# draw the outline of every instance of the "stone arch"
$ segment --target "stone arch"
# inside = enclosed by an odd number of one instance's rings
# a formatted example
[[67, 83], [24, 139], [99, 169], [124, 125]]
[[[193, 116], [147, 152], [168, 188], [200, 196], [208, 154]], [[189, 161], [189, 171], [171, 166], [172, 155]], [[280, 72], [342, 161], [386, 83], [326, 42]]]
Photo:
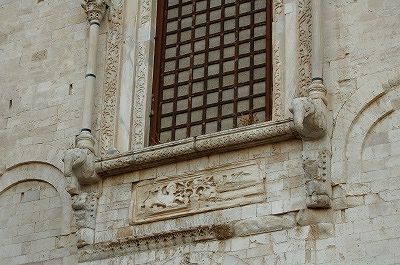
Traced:
[[400, 84], [400, 79], [398, 79], [379, 86], [373, 85], [367, 86], [357, 90], [345, 103], [337, 115], [332, 137], [332, 181], [337, 184], [351, 182], [357, 182], [361, 181], [362, 167], [362, 153], [366, 139], [370, 131], [381, 121], [392, 114], [395, 110], [400, 108], [399, 104], [394, 104], [395, 100], [400, 97], [400, 92], [398, 88]]
[[63, 164], [62, 160], [64, 155], [65, 150], [68, 149], [68, 146], [61, 147], [57, 147], [47, 144], [42, 144], [40, 145], [32, 145], [19, 147], [14, 149], [10, 151], [5, 159], [5, 168], [9, 169], [16, 167], [21, 164], [34, 163], [42, 163], [49, 164], [55, 167], [61, 171], [63, 170]]
[[63, 174], [60, 170], [53, 166], [48, 164], [35, 162], [34, 163], [24, 164], [16, 166], [10, 169], [3, 174], [0, 178], [0, 195], [9, 188], [19, 183], [32, 180], [36, 180], [45, 182], [49, 184], [54, 187], [57, 191], [61, 199], [62, 205], [62, 210], [61, 235], [67, 235], [71, 233], [71, 224], [72, 216], [71, 203], [71, 198], [66, 189], [66, 184], [65, 179]]

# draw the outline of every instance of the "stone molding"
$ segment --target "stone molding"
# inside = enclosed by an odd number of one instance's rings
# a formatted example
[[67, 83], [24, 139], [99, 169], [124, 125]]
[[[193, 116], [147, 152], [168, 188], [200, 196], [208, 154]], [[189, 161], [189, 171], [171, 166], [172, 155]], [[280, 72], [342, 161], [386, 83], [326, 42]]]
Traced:
[[[296, 221], [296, 213], [289, 213], [278, 216], [272, 215], [242, 220], [219, 224], [186, 228], [146, 234], [139, 236], [131, 236], [113, 241], [99, 242], [79, 249], [79, 262], [92, 261], [124, 256], [137, 252], [142, 252], [147, 250], [162, 249], [170, 247], [199, 242], [218, 240], [226, 240], [235, 237], [243, 237], [265, 233], [289, 229], [297, 226]], [[307, 219], [303, 217], [304, 221], [300, 226], [308, 226]], [[314, 213], [314, 220], [320, 215]], [[318, 219], [315, 223], [319, 223]]]
[[176, 245], [219, 239], [226, 239], [231, 237], [233, 233], [228, 225], [216, 225], [214, 226], [206, 226], [191, 228], [184, 230], [178, 230], [138, 237], [123, 239], [118, 241], [97, 243], [84, 247], [79, 250], [79, 262], [92, 261], [115, 257], [122, 256], [140, 251], [170, 247]]
[[140, 169], [149, 168], [173, 162], [191, 159], [207, 155], [212, 153], [229, 151], [261, 145], [295, 138], [294, 124], [292, 118], [287, 120], [275, 122], [268, 122], [219, 132], [201, 136], [188, 138], [183, 140], [158, 145], [145, 148], [139, 151], [131, 151], [126, 153], [113, 156], [103, 157], [96, 161], [96, 171], [99, 176], [105, 177]]

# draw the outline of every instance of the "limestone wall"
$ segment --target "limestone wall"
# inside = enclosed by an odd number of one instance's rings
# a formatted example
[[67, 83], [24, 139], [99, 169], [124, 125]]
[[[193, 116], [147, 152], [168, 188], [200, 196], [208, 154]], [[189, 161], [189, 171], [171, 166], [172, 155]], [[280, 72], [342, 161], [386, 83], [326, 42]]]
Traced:
[[[72, 212], [72, 200], [66, 189], [62, 159], [65, 150], [72, 147], [81, 122], [86, 57], [87, 21], [79, 1], [45, 0], [0, 0], [0, 191], [0, 264], [78, 264], [108, 264], [227, 264], [400, 264], [400, 214], [400, 71], [400, 2], [396, 0], [323, 0], [324, 57], [324, 81], [328, 91], [328, 107], [333, 118], [331, 175], [333, 190], [332, 209], [322, 210], [307, 209], [301, 140], [293, 140], [217, 154], [104, 178], [99, 187], [97, 212], [95, 216], [95, 244], [76, 249], [76, 222]], [[98, 82], [95, 109], [95, 137], [99, 138], [104, 77], [106, 69], [106, 41], [112, 39], [108, 33], [110, 20], [108, 16], [102, 23], [98, 56]], [[192, 193], [200, 191], [189, 203], [185, 194], [171, 201], [171, 191], [183, 186]], [[135, 42], [130, 32], [124, 32], [126, 46], [123, 54], [135, 61], [140, 52], [129, 53], [129, 49]], [[148, 8], [149, 1], [132, 1], [127, 6], [132, 10]], [[129, 135], [124, 128], [116, 146], [127, 146]], [[135, 119], [144, 113], [143, 108], [141, 113], [123, 114], [121, 120]], [[148, 17], [138, 25], [148, 27]], [[280, 15], [291, 10], [281, 6]], [[139, 30], [140, 38], [151, 38], [144, 33]], [[125, 21], [124, 28], [137, 27]], [[143, 78], [139, 64], [137, 79]], [[144, 140], [140, 139], [132, 146], [140, 146]], [[284, 4], [295, 1], [276, 1]], [[125, 72], [133, 66], [125, 65]], [[117, 15], [111, 22], [118, 22]], [[135, 82], [129, 78], [123, 82]]]

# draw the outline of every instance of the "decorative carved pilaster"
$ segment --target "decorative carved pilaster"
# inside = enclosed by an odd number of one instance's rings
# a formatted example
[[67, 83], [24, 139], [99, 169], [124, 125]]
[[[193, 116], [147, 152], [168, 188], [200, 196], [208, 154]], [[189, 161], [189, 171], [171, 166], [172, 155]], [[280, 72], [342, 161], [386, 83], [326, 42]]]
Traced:
[[89, 22], [96, 21], [100, 22], [103, 18], [106, 12], [107, 5], [105, 0], [83, 0], [81, 4], [85, 11], [87, 15], [87, 18]]
[[107, 37], [106, 59], [105, 66], [105, 75], [103, 88], [100, 133], [100, 137], [99, 146], [101, 155], [105, 155], [108, 153], [115, 153], [115, 125], [117, 121], [118, 97], [119, 93], [120, 63], [121, 49], [123, 41], [122, 34], [123, 14], [124, 0], [118, 1], [110, 6], [110, 22]]
[[311, 66], [312, 48], [312, 9], [311, 0], [298, 0], [298, 36], [299, 40], [298, 49], [298, 60], [299, 64], [298, 75], [299, 80], [298, 81], [297, 94], [299, 97], [303, 97], [307, 95], [307, 89], [312, 79], [311, 72], [312, 64]]

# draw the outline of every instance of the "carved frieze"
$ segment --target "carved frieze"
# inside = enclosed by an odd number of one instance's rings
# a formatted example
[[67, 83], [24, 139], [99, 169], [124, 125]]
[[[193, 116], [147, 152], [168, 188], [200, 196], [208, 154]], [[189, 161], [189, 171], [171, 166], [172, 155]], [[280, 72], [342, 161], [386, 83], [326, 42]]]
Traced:
[[133, 197], [132, 202], [133, 206], [132, 221], [136, 223], [150, 222], [156, 220], [173, 218], [180, 216], [202, 212], [254, 203], [262, 201], [264, 192], [263, 179], [263, 174], [255, 163], [251, 165], [242, 165], [214, 170], [209, 170], [190, 176], [180, 176], [164, 180], [143, 182], [137, 184], [133, 191]]

